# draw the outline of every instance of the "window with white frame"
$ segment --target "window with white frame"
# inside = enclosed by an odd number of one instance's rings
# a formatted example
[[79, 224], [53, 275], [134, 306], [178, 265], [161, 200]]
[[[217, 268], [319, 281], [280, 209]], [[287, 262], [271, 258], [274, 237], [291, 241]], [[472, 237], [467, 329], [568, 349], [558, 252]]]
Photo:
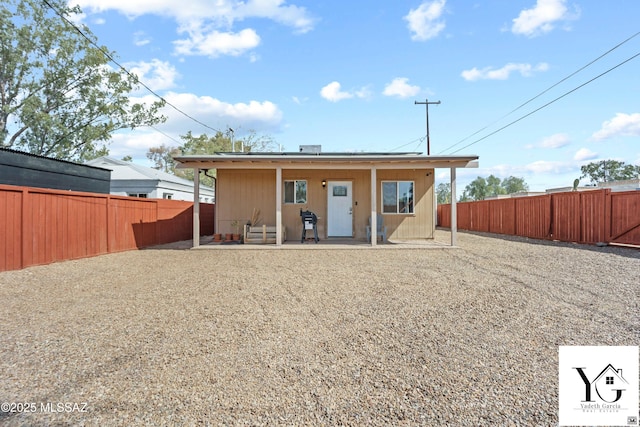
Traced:
[[288, 204], [302, 204], [307, 203], [307, 180], [284, 180], [284, 202]]
[[414, 214], [414, 181], [382, 181], [382, 213], [401, 214]]

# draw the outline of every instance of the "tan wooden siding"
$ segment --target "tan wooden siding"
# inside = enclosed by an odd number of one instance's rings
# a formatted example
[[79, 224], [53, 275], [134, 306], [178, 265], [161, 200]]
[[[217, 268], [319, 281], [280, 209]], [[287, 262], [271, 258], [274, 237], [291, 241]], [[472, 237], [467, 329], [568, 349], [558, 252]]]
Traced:
[[382, 212], [382, 181], [414, 181], [414, 214], [383, 214], [385, 224], [388, 228], [388, 238], [409, 239], [433, 238], [435, 229], [434, 216], [434, 170], [416, 169], [418, 170], [377, 170], [377, 177], [378, 182], [377, 189], [378, 212]]
[[216, 201], [218, 201], [216, 215], [216, 233], [234, 233], [235, 231], [231, 225], [236, 220], [245, 225], [251, 218], [254, 208], [260, 209], [262, 224], [275, 225], [275, 187], [276, 175], [275, 170], [228, 170], [222, 169], [217, 171], [217, 178]]
[[[335, 169], [321, 170], [285, 169], [282, 174], [282, 180], [307, 180], [307, 202], [303, 204], [282, 204], [282, 220], [289, 240], [299, 239], [302, 232], [302, 224], [300, 218], [300, 209], [313, 211], [319, 217], [318, 230], [320, 238], [327, 238], [327, 189], [322, 187], [322, 181], [352, 181], [353, 191], [353, 236], [358, 239], [366, 239], [366, 226], [371, 212], [370, 181], [371, 172], [367, 170], [339, 170]], [[231, 225], [233, 219], [245, 223], [250, 219], [254, 208], [260, 209], [263, 224], [275, 226], [275, 170], [228, 170], [222, 169], [218, 171], [217, 196], [217, 230], [221, 233], [233, 232]], [[415, 182], [415, 212], [411, 215], [398, 215], [384, 214], [385, 223], [388, 227], [389, 237], [401, 238], [433, 238], [434, 228], [434, 177], [433, 170], [378, 170], [376, 187], [377, 195], [377, 211], [381, 213], [381, 181], [386, 180], [406, 180]]]

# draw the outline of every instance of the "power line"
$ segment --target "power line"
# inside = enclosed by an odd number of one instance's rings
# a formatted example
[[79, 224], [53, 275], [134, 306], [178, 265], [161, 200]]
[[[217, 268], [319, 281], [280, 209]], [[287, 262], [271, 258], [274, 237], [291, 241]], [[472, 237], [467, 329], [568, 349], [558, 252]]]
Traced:
[[640, 32], [637, 32], [588, 63], [551, 86], [513, 109], [501, 117], [470, 135], [466, 137], [454, 144], [446, 148], [439, 153], [440, 154], [455, 147], [460, 144], [497, 123], [515, 112], [554, 88], [593, 64], [640, 34]]
[[581, 88], [603, 76], [632, 60], [639, 56], [640, 56], [640, 52], [613, 67], [593, 78], [573, 89], [569, 91], [547, 103], [519, 118], [481, 138], [451, 153], [454, 154], [479, 142], [495, 134], [516, 123], [550, 105]]
[[73, 28], [92, 45], [99, 50], [112, 62], [116, 65], [129, 76], [135, 79], [137, 83], [138, 83], [153, 95], [178, 112], [186, 117], [202, 126], [215, 132], [221, 132], [221, 131], [206, 124], [183, 111], [165, 99], [150, 88], [136, 76], [132, 74], [106, 51], [102, 47], [98, 45], [79, 28], [50, 4], [48, 0], [42, 0], [51, 10]]
[[409, 142], [396, 147], [390, 150], [391, 151], [395, 151], [399, 149], [415, 143], [418, 142], [418, 144], [421, 144], [426, 138], [426, 136], [424, 136], [413, 140]]
[[152, 129], [175, 142], [180, 146], [182, 143], [173, 137], [166, 133], [162, 131], [151, 125], [148, 125], [148, 127], [152, 128]]

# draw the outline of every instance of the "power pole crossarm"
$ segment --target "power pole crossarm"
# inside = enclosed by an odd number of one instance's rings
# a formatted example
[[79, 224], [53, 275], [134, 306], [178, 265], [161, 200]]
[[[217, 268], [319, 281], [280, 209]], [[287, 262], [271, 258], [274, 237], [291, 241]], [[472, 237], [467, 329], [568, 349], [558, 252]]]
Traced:
[[428, 106], [431, 104], [439, 104], [442, 102], [440, 101], [431, 102], [427, 100], [429, 99], [425, 99], [425, 102], [414, 101], [415, 106], [416, 105], [425, 105], [426, 109], [426, 126], [427, 148], [427, 155], [430, 155], [430, 145], [429, 126], [429, 119]]

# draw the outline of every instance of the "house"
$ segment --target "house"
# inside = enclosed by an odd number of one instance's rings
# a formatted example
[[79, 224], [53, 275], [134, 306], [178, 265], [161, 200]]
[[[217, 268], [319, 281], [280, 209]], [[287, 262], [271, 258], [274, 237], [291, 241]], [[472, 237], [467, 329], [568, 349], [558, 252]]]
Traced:
[[612, 192], [625, 191], [640, 191], [640, 177], [635, 179], [624, 180], [614, 181], [610, 181], [602, 183], [597, 184], [598, 188], [610, 188]]
[[[110, 194], [117, 195], [147, 198], [158, 198], [190, 201], [194, 201], [194, 187], [193, 182], [162, 171], [106, 156], [102, 156], [87, 162], [86, 164], [112, 170], [111, 177]], [[201, 185], [199, 189], [199, 202], [214, 203], [215, 193], [213, 188]]]
[[625, 390], [630, 384], [622, 377], [622, 369], [616, 369], [610, 364], [609, 364], [593, 381], [598, 396], [605, 402], [612, 403], [616, 401], [620, 398], [621, 392]]
[[109, 194], [111, 172], [107, 169], [61, 160], [4, 148], [0, 148], [0, 184], [76, 191]]
[[[256, 208], [260, 211], [263, 224], [276, 227], [276, 245], [282, 245], [283, 229], [289, 238], [302, 235], [301, 211], [311, 211], [317, 215], [317, 229], [320, 239], [342, 238], [365, 239], [367, 226], [372, 221], [372, 246], [377, 243], [376, 226], [378, 212], [382, 215], [388, 239], [433, 239], [435, 230], [435, 204], [434, 171], [437, 167], [451, 170], [452, 191], [455, 191], [455, 168], [477, 167], [478, 156], [427, 156], [417, 153], [324, 153], [319, 150], [308, 152], [276, 152], [218, 153], [211, 155], [184, 155], [173, 157], [179, 163], [178, 168], [192, 168], [196, 172], [213, 169], [217, 170], [215, 227], [216, 233], [232, 233], [232, 224], [239, 222], [245, 225]], [[194, 211], [194, 224], [198, 224], [198, 207]], [[455, 226], [452, 230], [452, 245], [455, 245]], [[455, 201], [452, 207], [452, 217], [456, 214]], [[194, 225], [194, 236], [200, 235]], [[194, 239], [194, 246], [198, 246], [198, 239]]]

